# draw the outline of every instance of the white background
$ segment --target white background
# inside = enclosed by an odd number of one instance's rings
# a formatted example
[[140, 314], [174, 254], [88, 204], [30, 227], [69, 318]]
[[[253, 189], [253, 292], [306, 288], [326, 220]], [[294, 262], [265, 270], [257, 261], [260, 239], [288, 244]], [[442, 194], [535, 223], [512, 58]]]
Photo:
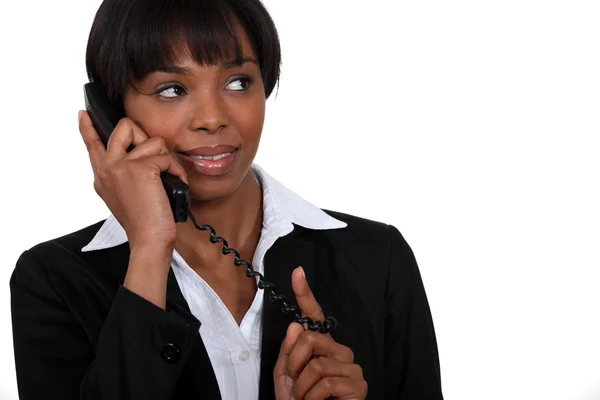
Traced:
[[[600, 2], [581, 0], [428, 1], [268, 0], [267, 5], [280, 31], [284, 61], [278, 98], [269, 100], [263, 139], [256, 162], [288, 186], [319, 206], [397, 225], [416, 253], [430, 301], [438, 338], [445, 398], [451, 400], [600, 399], [600, 192], [599, 188], [600, 156]], [[77, 128], [77, 111], [83, 107], [82, 85], [86, 82], [84, 58], [87, 37], [99, 0], [62, 2], [35, 0], [24, 2], [4, 1], [0, 4], [2, 191], [0, 201], [3, 242], [0, 254], [0, 399], [17, 399], [11, 332], [8, 281], [18, 255], [40, 241], [63, 235], [106, 217], [108, 211], [93, 190], [91, 168]]]

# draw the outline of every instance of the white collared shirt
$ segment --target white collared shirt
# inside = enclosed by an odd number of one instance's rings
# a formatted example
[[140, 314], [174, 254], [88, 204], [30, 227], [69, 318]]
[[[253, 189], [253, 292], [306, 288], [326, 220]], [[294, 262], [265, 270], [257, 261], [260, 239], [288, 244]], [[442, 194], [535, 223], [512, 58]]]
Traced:
[[[258, 399], [262, 327], [263, 293], [258, 290], [251, 306], [239, 326], [219, 297], [212, 289], [186, 262], [175, 250], [171, 265], [179, 286], [192, 314], [201, 322], [200, 333], [215, 373], [223, 400]], [[253, 268], [264, 275], [264, 257], [267, 250], [274, 244], [277, 239], [290, 233], [293, 229], [293, 223], [311, 229], [319, 230], [345, 228], [347, 224], [330, 216], [319, 208], [303, 199], [268, 174], [256, 164], [252, 164], [252, 171], [257, 181], [262, 188], [263, 198], [263, 220], [260, 238], [252, 262]], [[82, 248], [83, 252], [104, 249], [120, 245], [127, 242], [127, 234], [112, 214], [107, 219], [90, 243]]]

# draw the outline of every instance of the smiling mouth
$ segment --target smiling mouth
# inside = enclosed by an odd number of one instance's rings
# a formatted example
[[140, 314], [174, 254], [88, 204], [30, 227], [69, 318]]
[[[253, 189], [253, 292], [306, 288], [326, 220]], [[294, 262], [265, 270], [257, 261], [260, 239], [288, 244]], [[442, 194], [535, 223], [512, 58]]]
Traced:
[[[219, 159], [218, 157], [225, 157], [239, 149], [238, 146], [219, 144], [221, 145], [199, 147], [192, 149], [187, 150], [179, 151], [179, 153], [189, 157], [200, 158], [209, 160], [214, 159]], [[211, 157], [216, 157], [218, 158], [209, 158]]]
[[204, 147], [185, 152], [178, 152], [176, 155], [192, 169], [204, 175], [209, 175], [214, 177], [224, 175], [233, 167], [237, 154], [238, 147], [228, 146], [218, 146], [214, 147]]
[[184, 153], [182, 153], [194, 159], [203, 160], [212, 160], [214, 161], [219, 160], [228, 156], [234, 152], [236, 150], [212, 156], [192, 155], [188, 155]]

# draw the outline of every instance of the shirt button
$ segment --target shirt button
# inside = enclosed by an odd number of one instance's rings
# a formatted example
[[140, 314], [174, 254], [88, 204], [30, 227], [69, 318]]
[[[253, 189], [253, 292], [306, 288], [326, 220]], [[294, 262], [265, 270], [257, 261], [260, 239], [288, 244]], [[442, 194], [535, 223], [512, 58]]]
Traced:
[[249, 351], [247, 350], [242, 350], [244, 351], [240, 352], [239, 357], [240, 361], [245, 362], [247, 362], [250, 358], [251, 356]]

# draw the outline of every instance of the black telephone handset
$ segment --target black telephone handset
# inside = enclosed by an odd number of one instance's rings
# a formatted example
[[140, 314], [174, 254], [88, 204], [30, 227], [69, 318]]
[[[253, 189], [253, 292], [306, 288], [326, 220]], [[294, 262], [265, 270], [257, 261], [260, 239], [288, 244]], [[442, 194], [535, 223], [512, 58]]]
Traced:
[[[108, 139], [120, 119], [124, 117], [120, 107], [111, 102], [106, 93], [103, 86], [96, 83], [89, 83], [84, 85], [84, 92], [85, 106], [94, 126], [105, 146], [107, 146]], [[178, 223], [187, 221], [190, 202], [190, 194], [189, 187], [179, 178], [163, 171], [161, 178], [173, 212], [175, 222]]]
[[[163, 172], [161, 176], [173, 213], [175, 222], [186, 222], [189, 217], [195, 227], [203, 231], [210, 231], [210, 243], [222, 243], [222, 254], [234, 254], [233, 264], [237, 266], [246, 265], [246, 277], [251, 278], [258, 278], [258, 288], [270, 291], [268, 298], [271, 302], [281, 302], [281, 309], [284, 314], [292, 313], [296, 322], [307, 325], [309, 330], [325, 333], [329, 332], [337, 326], [337, 321], [331, 315], [323, 321], [313, 321], [307, 317], [302, 317], [301, 311], [297, 306], [290, 304], [285, 296], [276, 292], [274, 285], [265, 281], [262, 274], [254, 270], [250, 262], [241, 259], [238, 251], [229, 247], [227, 241], [221, 237], [217, 236], [215, 230], [209, 225], [199, 225], [190, 210], [190, 191], [188, 186], [176, 176]], [[85, 106], [94, 126], [106, 147], [109, 137], [120, 119], [125, 117], [121, 107], [110, 101], [102, 85], [95, 83], [86, 83], [84, 87]], [[132, 147], [126, 150], [130, 151]]]

